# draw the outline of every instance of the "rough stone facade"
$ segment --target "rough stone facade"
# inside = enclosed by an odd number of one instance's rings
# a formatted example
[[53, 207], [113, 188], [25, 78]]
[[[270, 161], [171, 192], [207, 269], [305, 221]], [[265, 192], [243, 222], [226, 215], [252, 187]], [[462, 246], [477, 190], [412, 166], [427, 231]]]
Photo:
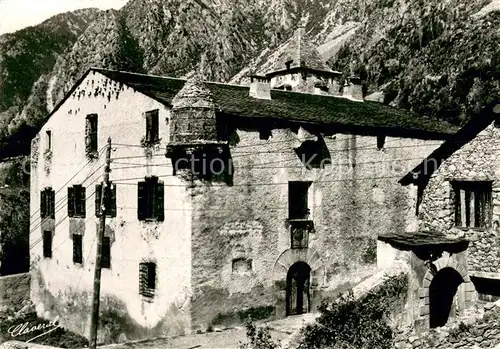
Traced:
[[[293, 149], [301, 145], [301, 133], [283, 129], [274, 129], [269, 140], [261, 140], [257, 131], [237, 130], [238, 143], [230, 148], [235, 170], [232, 185], [198, 182], [191, 193], [193, 200], [192, 242], [193, 250], [192, 281], [193, 285], [192, 318], [194, 328], [204, 329], [220, 314], [232, 313], [252, 307], [275, 307], [275, 316], [285, 317], [286, 278], [291, 264], [304, 260], [311, 268], [311, 310], [315, 310], [321, 300], [335, 296], [338, 290], [355, 284], [372, 275], [376, 269], [377, 233], [406, 231], [412, 224], [411, 209], [414, 204], [414, 195], [395, 182], [396, 173], [410, 167], [436, 145], [436, 141], [388, 138], [384, 149], [377, 149], [377, 137], [338, 134], [324, 139], [332, 162], [323, 169], [317, 168], [307, 170]], [[309, 194], [310, 218], [314, 225], [314, 232], [310, 233], [308, 249], [291, 250], [290, 224], [288, 220], [288, 181], [312, 181]], [[231, 264], [238, 246], [242, 246], [247, 258], [252, 259], [252, 270], [243, 275], [231, 273]], [[215, 312], [209, 308], [208, 304], [219, 304]]]
[[415, 348], [422, 349], [426, 349], [431, 348], [440, 349], [463, 348], [490, 349], [500, 344], [500, 309], [498, 304], [492, 304], [479, 313], [476, 319], [469, 319], [469, 321], [456, 323], [434, 330], [417, 334], [408, 329], [396, 329], [395, 344], [395, 349], [411, 349]]
[[[500, 158], [498, 151], [500, 144], [500, 130], [492, 123], [474, 139], [457, 151], [442, 163], [438, 170], [433, 174], [425, 188], [419, 211], [419, 222], [421, 229], [425, 229], [443, 232], [455, 237], [464, 237], [470, 241], [469, 247], [467, 251], [467, 264], [469, 272], [473, 274], [483, 275], [487, 273], [490, 277], [499, 278], [500, 258], [500, 233], [499, 229], [500, 213]], [[469, 228], [455, 227], [453, 192], [451, 184], [452, 180], [481, 181], [492, 181], [492, 214], [491, 221], [486, 228]]]

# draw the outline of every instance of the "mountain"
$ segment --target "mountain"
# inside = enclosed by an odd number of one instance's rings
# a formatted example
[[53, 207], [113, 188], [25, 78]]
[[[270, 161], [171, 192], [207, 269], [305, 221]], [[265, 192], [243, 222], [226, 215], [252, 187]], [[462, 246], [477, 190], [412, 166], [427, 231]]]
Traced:
[[[265, 72], [279, 56], [279, 50], [301, 22], [306, 23], [306, 33], [332, 69], [359, 75], [363, 78], [367, 95], [382, 102], [460, 124], [467, 120], [499, 92], [499, 18], [500, 0], [471, 0], [466, 2], [458, 0], [239, 0], [131, 0], [122, 9], [99, 12], [89, 9], [87, 16], [83, 12], [61, 15], [62, 19], [53, 18], [43, 25], [14, 33], [10, 45], [16, 45], [18, 53], [29, 52], [26, 37], [49, 37], [48, 44], [38, 49], [40, 58], [31, 62], [31, 54], [20, 55], [32, 65], [16, 72], [15, 64], [4, 55], [6, 38], [0, 36], [0, 140], [17, 146], [10, 153], [25, 153], [29, 150], [20, 144], [44, 122], [48, 110], [63, 98], [64, 94], [87, 69], [92, 66], [187, 78], [196, 69], [201, 70], [207, 80], [238, 83], [246, 83], [245, 75], [251, 71]], [[69, 16], [74, 19], [71, 26], [63, 26]], [[45, 35], [32, 35], [41, 31]]]
[[[38, 25], [0, 36], [0, 143], [1, 147], [0, 156], [9, 155], [11, 148], [16, 154], [20, 149], [13, 149], [21, 138], [33, 136], [33, 132], [25, 133], [21, 126], [25, 123], [36, 128], [40, 125], [40, 113], [47, 115], [45, 99], [41, 97], [48, 84], [46, 77], [52, 70], [59, 56], [69, 50], [88, 25], [96, 19], [100, 11], [96, 9], [86, 9], [60, 14], [53, 17]], [[36, 114], [33, 118], [21, 115], [30, 100], [34, 107], [25, 111], [36, 110]], [[21, 151], [26, 152], [26, 147]]]

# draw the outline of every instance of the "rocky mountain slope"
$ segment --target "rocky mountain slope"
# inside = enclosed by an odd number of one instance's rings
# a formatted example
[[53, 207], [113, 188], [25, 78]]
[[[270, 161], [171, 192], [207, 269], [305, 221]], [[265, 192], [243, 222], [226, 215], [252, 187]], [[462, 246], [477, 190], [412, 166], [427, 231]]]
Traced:
[[[0, 157], [11, 152], [6, 148], [15, 148], [21, 138], [32, 134], [19, 134], [21, 123], [26, 122], [35, 127], [40, 125], [31, 121], [31, 115], [21, 117], [24, 108], [30, 104], [34, 105], [32, 109], [39, 110], [39, 113], [47, 114], [45, 99], [39, 97], [39, 90], [44, 90], [47, 84], [46, 75], [51, 72], [58, 57], [69, 49], [90, 23], [95, 20], [100, 11], [96, 9], [86, 9], [57, 15], [38, 25], [0, 36]], [[15, 153], [20, 150], [13, 149]]]
[[[15, 64], [4, 57], [5, 38], [0, 37], [0, 110], [1, 114], [0, 139], [17, 145], [12, 153], [28, 151], [19, 145], [24, 139], [44, 121], [47, 113], [72, 85], [89, 67], [94, 66], [180, 77], [188, 76], [196, 69], [201, 69], [208, 80], [245, 83], [245, 75], [252, 70], [265, 73], [276, 57], [276, 48], [284, 44], [301, 21], [306, 22], [306, 31], [332, 69], [361, 75], [365, 81], [365, 91], [383, 102], [424, 114], [446, 119], [460, 125], [498, 92], [500, 11], [500, 0], [441, 1], [405, 0], [154, 0], [131, 0], [120, 11], [73, 13], [83, 19], [61, 29], [53, 23], [51, 35], [70, 32], [57, 46], [46, 45], [43, 52], [49, 57], [32, 66], [29, 79], [17, 78], [4, 82], [2, 67]], [[14, 34], [21, 38], [25, 35], [21, 31]], [[12, 43], [22, 39], [10, 39]], [[36, 29], [28, 28], [28, 33]]]

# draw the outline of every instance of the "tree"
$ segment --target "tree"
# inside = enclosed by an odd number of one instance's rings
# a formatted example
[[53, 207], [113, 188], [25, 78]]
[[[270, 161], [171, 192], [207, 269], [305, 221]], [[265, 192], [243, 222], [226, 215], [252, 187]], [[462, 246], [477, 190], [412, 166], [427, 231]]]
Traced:
[[144, 54], [137, 40], [130, 31], [127, 24], [125, 15], [121, 14], [117, 18], [117, 29], [118, 33], [117, 46], [112, 58], [113, 67], [118, 70], [139, 73], [145, 73], [143, 66], [144, 64]]

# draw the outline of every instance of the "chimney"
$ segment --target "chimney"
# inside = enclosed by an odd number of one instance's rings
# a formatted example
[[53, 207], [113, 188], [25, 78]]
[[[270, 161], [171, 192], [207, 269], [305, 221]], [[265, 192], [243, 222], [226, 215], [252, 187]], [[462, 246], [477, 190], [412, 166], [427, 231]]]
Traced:
[[361, 80], [358, 76], [352, 76], [347, 79], [343, 89], [343, 97], [354, 101], [362, 101], [364, 100], [363, 95], [363, 91], [362, 87]]
[[271, 100], [270, 89], [270, 85], [267, 78], [262, 76], [252, 75], [251, 77], [250, 75], [251, 82], [249, 91], [249, 95], [254, 98], [267, 100]]

